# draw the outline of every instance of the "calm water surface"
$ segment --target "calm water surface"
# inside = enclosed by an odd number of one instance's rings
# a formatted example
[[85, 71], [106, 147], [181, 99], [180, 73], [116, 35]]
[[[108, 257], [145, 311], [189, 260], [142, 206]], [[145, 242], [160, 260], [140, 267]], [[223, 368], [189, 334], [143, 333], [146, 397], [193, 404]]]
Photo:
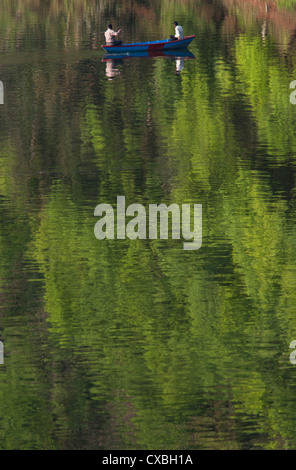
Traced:
[[[292, 449], [296, 447], [296, 366], [290, 363], [290, 342], [296, 339], [296, 243], [295, 236], [296, 108], [289, 101], [291, 81], [296, 79], [295, 9], [292, 2], [277, 2], [147, 0], [143, 2], [91, 0], [56, 1], [2, 0], [0, 8], [0, 78], [4, 87], [4, 103], [0, 105], [0, 291], [1, 295], [0, 338], [4, 346], [4, 364], [0, 366], [0, 449]], [[181, 240], [97, 240], [94, 235], [94, 209], [99, 202], [116, 206], [117, 195], [125, 195], [127, 203], [203, 204], [203, 237], [201, 250], [184, 252]], [[100, 47], [106, 25], [112, 20], [114, 28], [122, 28], [125, 42], [168, 38], [177, 19], [186, 34], [197, 34], [187, 56], [161, 56], [108, 61]]]

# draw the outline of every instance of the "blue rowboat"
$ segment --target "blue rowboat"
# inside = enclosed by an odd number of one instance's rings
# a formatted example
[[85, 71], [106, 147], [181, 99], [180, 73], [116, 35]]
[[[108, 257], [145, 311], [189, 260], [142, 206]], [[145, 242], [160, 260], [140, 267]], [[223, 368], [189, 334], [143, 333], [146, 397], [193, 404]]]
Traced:
[[111, 53], [136, 52], [145, 51], [157, 51], [170, 49], [172, 50], [186, 48], [192, 41], [195, 37], [195, 35], [184, 37], [184, 39], [172, 41], [173, 40], [168, 39], [153, 41], [134, 43], [111, 46], [113, 45], [103, 45], [101, 46], [106, 52]]

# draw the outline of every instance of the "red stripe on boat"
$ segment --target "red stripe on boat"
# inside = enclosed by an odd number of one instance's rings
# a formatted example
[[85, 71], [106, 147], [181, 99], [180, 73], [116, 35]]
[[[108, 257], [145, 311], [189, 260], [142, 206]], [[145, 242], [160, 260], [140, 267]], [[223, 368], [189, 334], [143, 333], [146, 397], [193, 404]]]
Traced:
[[149, 45], [147, 50], [149, 51], [156, 50], [162, 50], [164, 46], [164, 43], [159, 43], [161, 44], [155, 44]]

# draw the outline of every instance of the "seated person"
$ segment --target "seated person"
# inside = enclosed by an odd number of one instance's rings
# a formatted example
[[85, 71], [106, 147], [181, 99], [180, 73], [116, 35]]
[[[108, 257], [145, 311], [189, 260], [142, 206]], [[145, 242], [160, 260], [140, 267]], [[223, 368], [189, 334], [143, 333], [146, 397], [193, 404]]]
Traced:
[[117, 32], [113, 31], [112, 26], [112, 24], [109, 24], [104, 34], [105, 36], [106, 41], [106, 45], [121, 45], [122, 43], [122, 41], [115, 40], [115, 37], [119, 35], [121, 32], [120, 28]]
[[171, 35], [170, 38], [172, 40], [177, 40], [184, 39], [183, 28], [180, 24], [179, 26], [177, 21], [176, 21], [173, 23], [175, 28], [175, 36]]

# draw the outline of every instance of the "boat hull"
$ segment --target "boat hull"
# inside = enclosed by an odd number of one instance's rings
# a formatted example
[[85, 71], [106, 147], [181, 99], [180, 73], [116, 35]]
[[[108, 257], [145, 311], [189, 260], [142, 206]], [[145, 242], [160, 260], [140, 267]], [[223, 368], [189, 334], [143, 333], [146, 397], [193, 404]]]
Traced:
[[119, 46], [113, 46], [103, 45], [101, 46], [106, 52], [114, 54], [115, 53], [136, 52], [168, 50], [172, 50], [186, 48], [192, 41], [195, 37], [195, 35], [191, 36], [188, 36], [181, 40], [171, 41], [173, 40], [168, 39], [156, 41], [152, 41], [139, 43], [123, 44]]

